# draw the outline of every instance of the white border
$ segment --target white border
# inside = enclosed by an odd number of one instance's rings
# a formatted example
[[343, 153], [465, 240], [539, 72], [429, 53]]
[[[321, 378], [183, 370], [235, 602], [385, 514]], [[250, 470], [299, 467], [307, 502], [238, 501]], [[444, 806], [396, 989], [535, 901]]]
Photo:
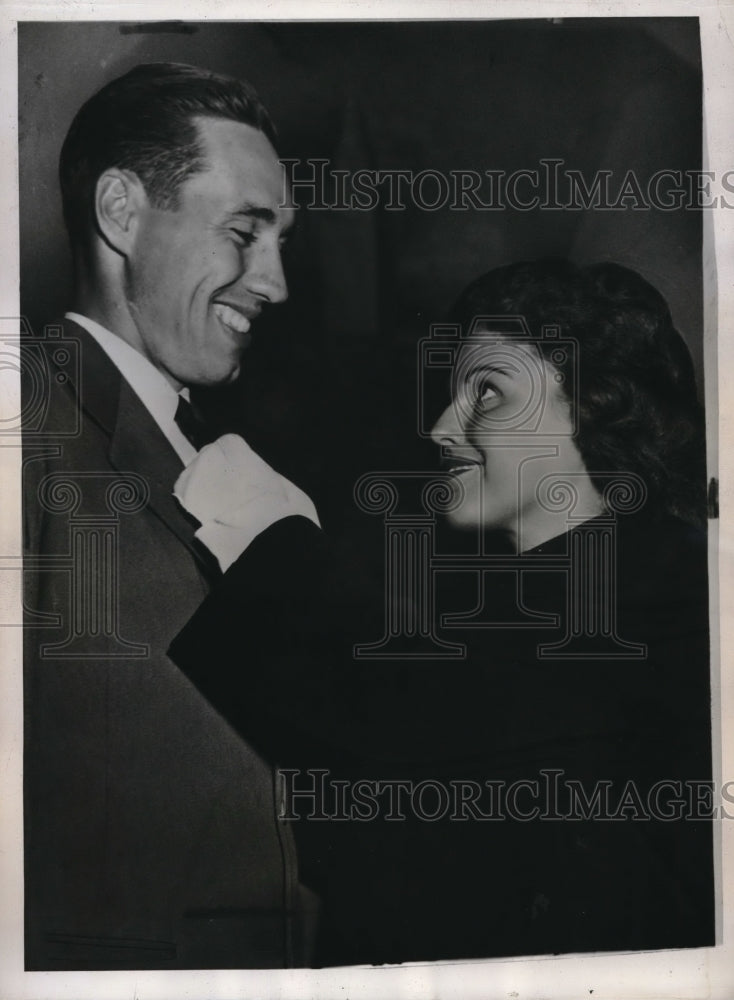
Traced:
[[[0, 777], [2, 792], [0, 846], [0, 996], [5, 1000], [117, 1000], [158, 998], [335, 997], [355, 999], [372, 997], [461, 998], [483, 997], [620, 999], [624, 997], [730, 1000], [734, 995], [734, 822], [721, 824], [724, 856], [721, 884], [729, 889], [723, 917], [723, 942], [714, 948], [688, 951], [411, 966], [369, 969], [83, 973], [23, 973], [22, 968], [22, 813], [21, 780], [22, 736], [21, 629], [7, 629], [0, 634]], [[0, 5], [0, 220], [0, 317], [18, 316], [17, 65], [17, 20], [310, 20], [557, 17], [699, 16], [704, 70], [708, 168], [720, 174], [734, 167], [734, 0], [711, 3], [664, 0], [535, 0], [401, 0], [279, 0], [272, 2], [249, 0], [148, 0], [144, 3], [25, 2]], [[725, 666], [720, 692], [722, 716], [720, 735], [725, 778], [734, 770], [734, 679], [732, 672], [734, 585], [731, 509], [734, 487], [727, 457], [734, 452], [734, 393], [725, 391], [734, 366], [734, 211], [720, 209], [707, 212], [705, 262], [707, 281], [705, 311], [706, 380], [713, 387], [718, 372], [721, 523], [719, 527], [721, 661]], [[0, 448], [0, 554], [16, 552], [20, 534], [19, 449]], [[13, 372], [0, 370], [0, 402], [17, 400], [17, 380]], [[20, 612], [20, 589], [0, 592], [0, 602]], [[711, 572], [718, 554], [713, 547]]]

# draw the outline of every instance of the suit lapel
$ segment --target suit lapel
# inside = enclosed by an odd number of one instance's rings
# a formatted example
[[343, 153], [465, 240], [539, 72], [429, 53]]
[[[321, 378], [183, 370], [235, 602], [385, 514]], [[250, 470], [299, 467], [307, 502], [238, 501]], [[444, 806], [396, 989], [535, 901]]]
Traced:
[[109, 457], [111, 465], [119, 471], [132, 471], [142, 476], [148, 484], [150, 491], [149, 506], [164, 524], [198, 557], [193, 534], [198, 523], [183, 511], [173, 496], [173, 487], [184, 466], [177, 454], [140, 400], [126, 381], [120, 378], [117, 418], [110, 444]]
[[212, 569], [193, 535], [198, 523], [181, 509], [172, 492], [175, 482], [183, 468], [183, 463], [135, 392], [93, 337], [84, 328], [66, 319], [65, 325], [73, 335], [79, 338], [81, 347], [81, 379], [77, 390], [81, 407], [106, 432], [110, 440], [108, 455], [111, 466], [120, 472], [134, 472], [146, 480], [150, 493], [148, 507], [171, 532], [182, 542], [208, 574]]

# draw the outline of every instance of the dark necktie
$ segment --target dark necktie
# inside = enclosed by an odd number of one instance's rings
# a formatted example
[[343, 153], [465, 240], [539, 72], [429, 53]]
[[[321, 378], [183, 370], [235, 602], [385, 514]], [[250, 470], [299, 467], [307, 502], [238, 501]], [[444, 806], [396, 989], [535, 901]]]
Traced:
[[201, 417], [192, 404], [179, 394], [179, 400], [174, 419], [180, 430], [197, 451], [213, 441], [219, 436]]

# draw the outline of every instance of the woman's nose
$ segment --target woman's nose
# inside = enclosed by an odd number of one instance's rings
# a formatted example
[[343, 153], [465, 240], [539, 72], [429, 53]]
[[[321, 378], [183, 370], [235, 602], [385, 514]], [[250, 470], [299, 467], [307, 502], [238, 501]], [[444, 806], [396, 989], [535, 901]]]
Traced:
[[463, 443], [465, 439], [462, 421], [459, 416], [456, 400], [452, 400], [439, 417], [431, 431], [431, 439], [438, 446]]

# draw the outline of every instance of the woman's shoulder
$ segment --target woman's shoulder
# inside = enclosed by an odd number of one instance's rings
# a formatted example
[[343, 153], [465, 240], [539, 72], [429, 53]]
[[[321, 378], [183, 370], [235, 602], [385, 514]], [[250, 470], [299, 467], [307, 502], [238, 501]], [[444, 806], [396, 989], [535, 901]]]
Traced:
[[616, 555], [616, 589], [620, 619], [639, 629], [647, 642], [656, 645], [661, 643], [669, 650], [681, 644], [680, 652], [683, 657], [683, 647], [692, 644], [704, 654], [708, 646], [709, 612], [709, 575], [706, 532], [678, 518], [666, 516], [658, 518], [640, 518], [631, 523], [620, 522]]
[[708, 553], [707, 532], [701, 528], [672, 515], [641, 514], [627, 518], [621, 517], [617, 521], [616, 535], [618, 542], [616, 549], [620, 563], [620, 569], [637, 572], [644, 578], [654, 576], [673, 584], [707, 575], [707, 557]]

